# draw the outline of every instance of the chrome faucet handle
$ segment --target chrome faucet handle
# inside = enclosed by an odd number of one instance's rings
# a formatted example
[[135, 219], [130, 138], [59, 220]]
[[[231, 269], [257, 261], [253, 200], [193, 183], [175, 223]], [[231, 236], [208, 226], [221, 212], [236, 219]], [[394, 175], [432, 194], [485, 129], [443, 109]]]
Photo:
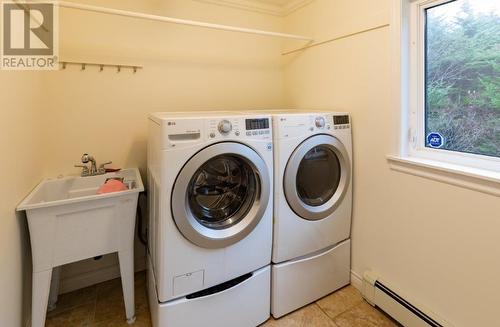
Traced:
[[103, 163], [99, 165], [99, 173], [103, 173], [102, 174], [106, 172], [106, 170], [105, 166], [113, 163], [111, 162], [113, 161], [110, 161]]
[[112, 161], [110, 161], [100, 164], [99, 168], [105, 168], [106, 165], [112, 164]]
[[86, 153], [84, 154], [83, 154], [81, 159], [82, 163], [86, 163], [95, 161], [94, 157], [90, 155]]
[[87, 165], [83, 165], [77, 164], [73, 166], [77, 168], [82, 168], [81, 176], [84, 177], [85, 177], [90, 175], [90, 173], [89, 169]]

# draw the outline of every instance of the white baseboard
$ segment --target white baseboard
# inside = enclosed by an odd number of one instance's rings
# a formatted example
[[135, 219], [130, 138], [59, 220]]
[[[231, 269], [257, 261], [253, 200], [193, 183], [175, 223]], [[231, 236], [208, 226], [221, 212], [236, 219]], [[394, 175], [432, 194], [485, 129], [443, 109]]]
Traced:
[[361, 292], [362, 292], [363, 280], [361, 276], [357, 273], [351, 270], [351, 285]]
[[[109, 266], [103, 267], [99, 269], [86, 272], [76, 275], [67, 277], [60, 280], [60, 287], [59, 294], [62, 294], [74, 291], [75, 290], [83, 288], [120, 277], [120, 270], [118, 264], [114, 264]], [[145, 257], [139, 257], [135, 259], [135, 272], [146, 270]]]

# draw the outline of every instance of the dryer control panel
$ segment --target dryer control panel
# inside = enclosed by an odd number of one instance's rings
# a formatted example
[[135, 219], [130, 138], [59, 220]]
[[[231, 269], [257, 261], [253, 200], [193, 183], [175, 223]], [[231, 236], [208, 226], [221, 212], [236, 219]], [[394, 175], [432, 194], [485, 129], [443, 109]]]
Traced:
[[290, 114], [276, 117], [275, 124], [275, 130], [279, 135], [279, 137], [297, 137], [320, 132], [325, 133], [329, 133], [333, 128], [334, 123], [332, 115], [322, 114]]
[[[276, 115], [273, 124], [275, 135], [279, 138], [287, 138], [302, 137], [319, 133], [332, 134], [343, 132], [346, 130], [350, 129], [350, 116], [345, 113], [288, 113], [280, 115]], [[346, 131], [345, 132], [350, 133], [350, 131]]]

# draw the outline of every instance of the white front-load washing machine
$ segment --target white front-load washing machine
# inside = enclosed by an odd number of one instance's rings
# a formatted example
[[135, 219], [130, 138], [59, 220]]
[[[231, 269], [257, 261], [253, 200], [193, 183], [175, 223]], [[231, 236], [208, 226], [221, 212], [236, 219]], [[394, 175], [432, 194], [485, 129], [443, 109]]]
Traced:
[[350, 115], [342, 113], [323, 112], [319, 113], [283, 112], [273, 114], [273, 126], [275, 153], [274, 235], [272, 264], [272, 304], [271, 311], [274, 317], [280, 317], [322, 297], [350, 283], [350, 236], [352, 201], [352, 149]]
[[247, 115], [228, 112], [158, 113], [150, 115], [149, 124], [148, 161], [149, 234], [148, 251], [148, 291], [154, 327], [199, 326], [256, 326], [267, 320], [270, 314], [270, 269], [272, 242], [273, 166], [272, 124], [270, 115]]

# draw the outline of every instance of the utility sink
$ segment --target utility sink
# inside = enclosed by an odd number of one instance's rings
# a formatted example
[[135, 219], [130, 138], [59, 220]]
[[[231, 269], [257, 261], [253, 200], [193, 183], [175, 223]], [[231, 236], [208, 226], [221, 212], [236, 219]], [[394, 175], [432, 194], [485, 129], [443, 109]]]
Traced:
[[[18, 211], [29, 210], [58, 206], [86, 201], [99, 200], [121, 196], [128, 194], [132, 194], [144, 191], [144, 187], [138, 169], [126, 169], [117, 172], [88, 177], [73, 176], [60, 178], [52, 178], [42, 181], [25, 199], [17, 208]], [[129, 188], [128, 190], [119, 192], [97, 195], [98, 188], [109, 178], [123, 178], [124, 182]]]
[[[134, 168], [90, 177], [67, 177], [44, 180], [32, 191], [18, 207], [17, 211], [26, 211], [30, 235], [33, 265], [32, 327], [44, 327], [51, 279], [53, 269], [65, 264], [114, 252], [118, 253], [127, 321], [131, 324], [135, 319], [134, 296], [134, 240], [135, 220], [139, 193], [145, 190], [138, 169]], [[128, 186], [128, 190], [98, 195], [97, 191], [108, 178], [120, 178]]]

